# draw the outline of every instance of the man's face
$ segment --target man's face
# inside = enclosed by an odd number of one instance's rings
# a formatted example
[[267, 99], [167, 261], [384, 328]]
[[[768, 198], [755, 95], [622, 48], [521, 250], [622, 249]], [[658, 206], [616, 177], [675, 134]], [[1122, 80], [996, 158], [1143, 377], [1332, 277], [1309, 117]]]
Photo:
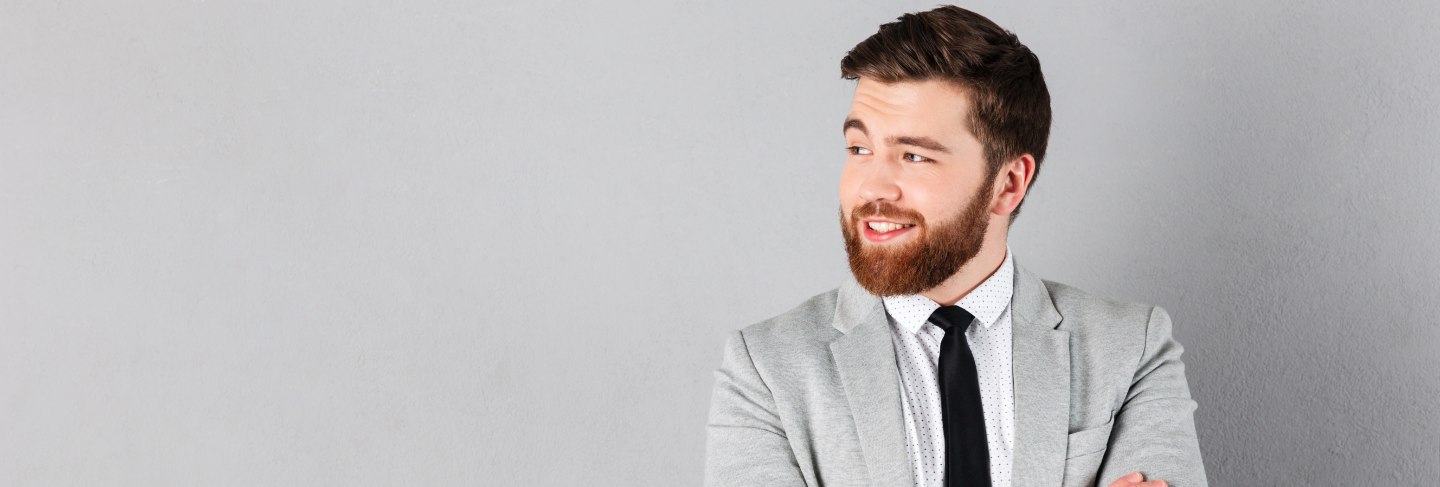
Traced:
[[858, 283], [875, 295], [917, 294], [942, 283], [980, 252], [991, 215], [993, 176], [987, 173], [982, 144], [967, 130], [966, 115], [971, 107], [967, 95], [961, 89], [945, 81], [881, 83], [861, 77], [857, 85], [844, 133], [849, 154], [840, 180], [840, 222], [851, 269]]

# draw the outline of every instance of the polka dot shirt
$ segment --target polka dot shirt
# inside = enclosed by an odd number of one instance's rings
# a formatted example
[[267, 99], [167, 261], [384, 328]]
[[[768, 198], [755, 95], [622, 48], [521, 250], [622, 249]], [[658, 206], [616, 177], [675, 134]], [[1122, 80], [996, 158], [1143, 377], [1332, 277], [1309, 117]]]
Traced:
[[[921, 295], [885, 296], [883, 300], [889, 318], [902, 384], [902, 408], [906, 425], [907, 447], [917, 487], [943, 487], [945, 467], [945, 445], [937, 371], [941, 341], [946, 331], [927, 321], [939, 304]], [[975, 358], [981, 392], [993, 487], [1010, 487], [1014, 430], [1010, 302], [1013, 290], [1013, 263], [1007, 246], [1007, 254], [1000, 268], [956, 304], [977, 317], [965, 333]]]

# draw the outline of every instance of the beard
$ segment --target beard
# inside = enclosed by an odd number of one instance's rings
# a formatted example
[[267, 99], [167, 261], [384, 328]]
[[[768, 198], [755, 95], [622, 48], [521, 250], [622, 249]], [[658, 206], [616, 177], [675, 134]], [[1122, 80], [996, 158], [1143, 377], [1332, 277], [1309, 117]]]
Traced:
[[[901, 209], [887, 202], [868, 202], [855, 208], [848, 221], [842, 207], [840, 213], [842, 232], [851, 270], [858, 283], [874, 295], [884, 296], [917, 294], [941, 284], [976, 256], [981, 249], [990, 218], [988, 210], [989, 197], [994, 184], [993, 177], [991, 181], [976, 194], [961, 212], [951, 219], [931, 225], [924, 221], [923, 216], [913, 211]], [[877, 244], [866, 242], [857, 229], [862, 218], [882, 216], [888, 219], [916, 224], [908, 241], [901, 244]]]

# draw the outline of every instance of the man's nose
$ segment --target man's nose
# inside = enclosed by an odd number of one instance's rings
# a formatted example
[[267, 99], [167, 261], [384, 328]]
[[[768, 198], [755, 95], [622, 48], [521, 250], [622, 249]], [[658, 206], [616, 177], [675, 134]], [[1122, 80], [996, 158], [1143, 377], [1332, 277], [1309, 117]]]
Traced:
[[895, 177], [893, 165], [877, 161], [861, 183], [859, 190], [859, 196], [866, 201], [888, 200], [892, 202], [897, 200], [900, 196], [900, 190]]

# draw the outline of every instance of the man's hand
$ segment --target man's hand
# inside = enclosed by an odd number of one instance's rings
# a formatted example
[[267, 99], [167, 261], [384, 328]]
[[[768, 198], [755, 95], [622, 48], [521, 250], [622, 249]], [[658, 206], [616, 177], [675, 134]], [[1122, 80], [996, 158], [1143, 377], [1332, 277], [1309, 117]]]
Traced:
[[1135, 472], [1120, 478], [1119, 478], [1108, 487], [1167, 487], [1167, 483], [1163, 480], [1144, 481], [1144, 476], [1139, 472]]

